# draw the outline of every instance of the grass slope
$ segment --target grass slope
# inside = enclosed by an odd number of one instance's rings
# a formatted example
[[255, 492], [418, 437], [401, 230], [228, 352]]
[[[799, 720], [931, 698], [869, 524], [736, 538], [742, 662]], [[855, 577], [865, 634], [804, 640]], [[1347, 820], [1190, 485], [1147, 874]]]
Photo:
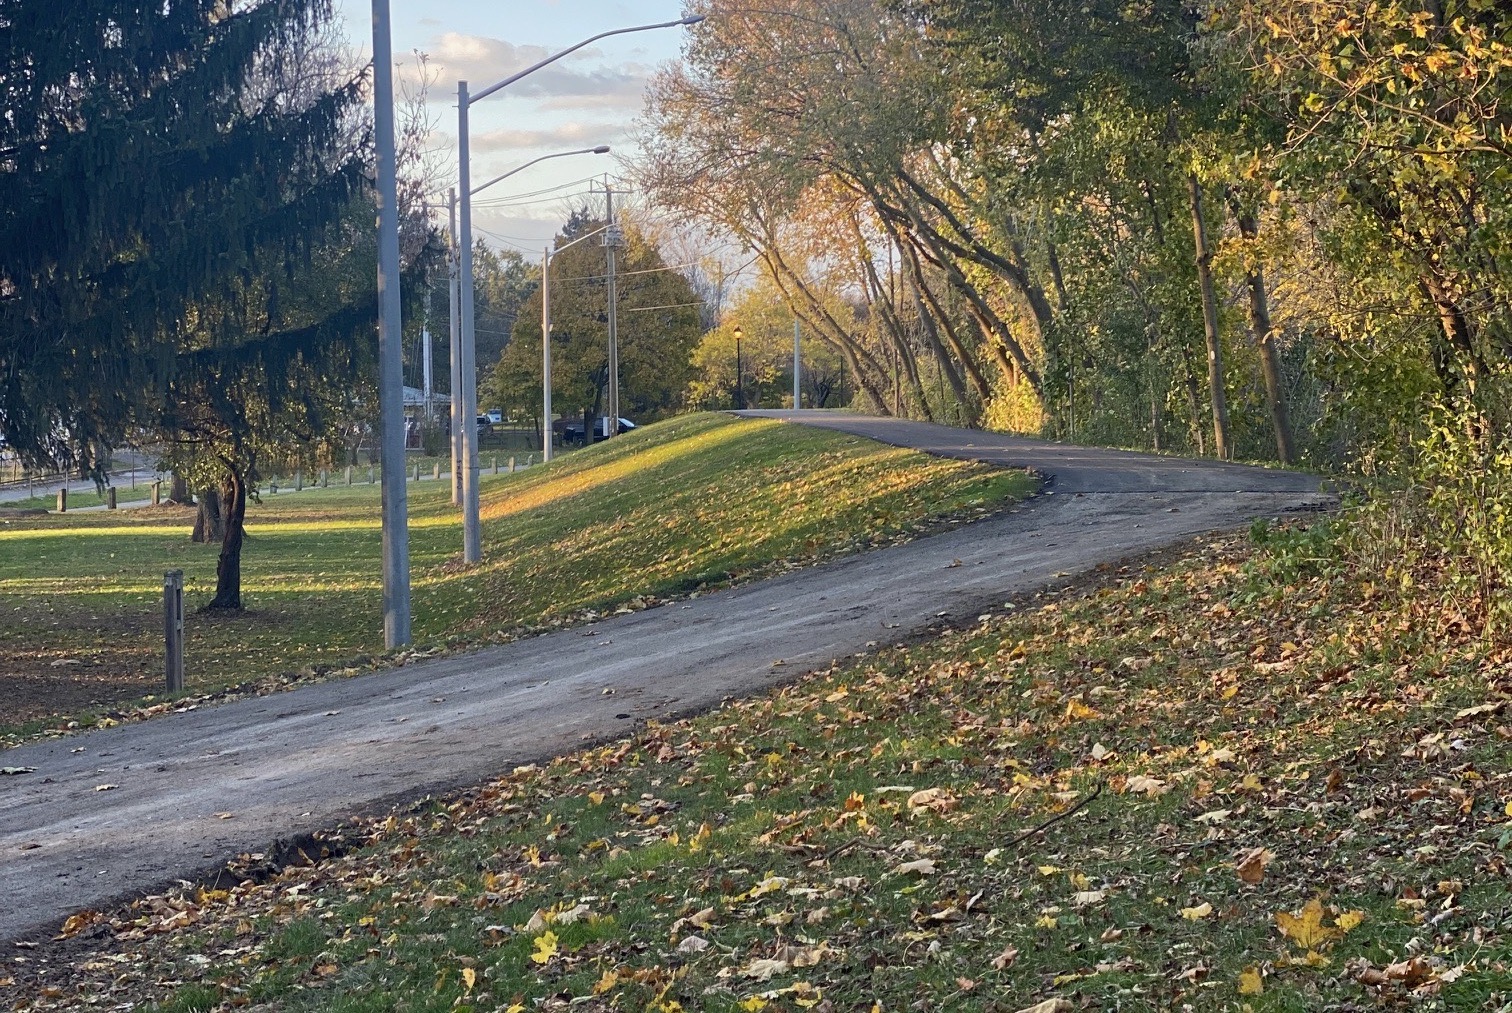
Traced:
[[1512, 1010], [1508, 652], [1454, 626], [1414, 624], [1330, 558], [1325, 541], [1306, 534], [1264, 556], [1232, 539], [1212, 543], [1167, 570], [1117, 574], [1093, 595], [1050, 595], [931, 643], [895, 650], [700, 718], [669, 724], [353, 831], [361, 849], [227, 890], [149, 899], [116, 916], [82, 913], [67, 931], [101, 936], [85, 953], [13, 985], [18, 1010], [112, 1002], [179, 1012], [224, 1004], [268, 1010], [955, 1010]]
[[[772, 422], [702, 414], [651, 426], [517, 475], [483, 476], [484, 563], [474, 568], [460, 566], [460, 525], [445, 482], [411, 483], [409, 493], [414, 633], [418, 652], [499, 638], [523, 628], [539, 629], [809, 562], [870, 544], [909, 537], [944, 517], [975, 517], [1032, 488], [1026, 475], [933, 458], [852, 437]], [[382, 651], [379, 492], [362, 485], [267, 497], [250, 507], [243, 575], [247, 614], [227, 617], [192, 612], [212, 594], [218, 547], [190, 543], [191, 511], [181, 507], [0, 520], [0, 731], [33, 731], [74, 721], [116, 720], [111, 711], [154, 690], [160, 677], [161, 573], [182, 567], [187, 589], [186, 667], [192, 692], [205, 693], [245, 684], [265, 688], [331, 670], [358, 671]]]

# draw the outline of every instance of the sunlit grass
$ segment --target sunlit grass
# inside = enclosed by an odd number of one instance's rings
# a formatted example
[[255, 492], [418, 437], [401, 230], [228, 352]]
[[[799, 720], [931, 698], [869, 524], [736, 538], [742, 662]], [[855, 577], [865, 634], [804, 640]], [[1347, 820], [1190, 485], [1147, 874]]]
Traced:
[[[461, 526], [446, 480], [408, 484], [414, 637], [419, 649], [491, 640], [519, 628], [539, 627], [750, 577], [910, 533], [928, 517], [983, 510], [1028, 491], [1026, 476], [887, 447], [854, 437], [777, 423], [704, 414], [651, 426], [515, 474], [481, 475], [485, 560], [476, 567], [460, 566]], [[192, 508], [172, 506], [106, 513], [0, 517], [0, 669], [17, 680], [0, 727], [114, 706], [155, 689], [159, 665], [162, 573], [182, 568], [189, 611], [185, 664], [194, 693], [320, 668], [362, 668], [382, 652], [380, 487], [344, 483], [264, 496], [249, 506], [243, 568], [244, 616], [210, 616], [194, 612], [214, 594], [218, 546], [191, 543]], [[100, 683], [97, 696], [50, 705], [44, 688], [69, 680]], [[74, 659], [78, 667], [52, 668], [59, 659]]]

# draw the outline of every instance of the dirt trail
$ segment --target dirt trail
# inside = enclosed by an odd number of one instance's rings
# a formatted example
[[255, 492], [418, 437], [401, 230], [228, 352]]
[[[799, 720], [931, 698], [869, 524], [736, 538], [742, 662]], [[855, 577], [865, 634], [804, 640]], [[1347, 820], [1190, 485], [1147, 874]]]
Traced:
[[626, 732], [636, 721], [704, 709], [944, 621], [966, 622], [1015, 593], [1036, 590], [1107, 563], [1266, 515], [1325, 504], [1315, 480], [1287, 473], [1045, 444], [895, 421], [820, 417], [817, 423], [946, 454], [1034, 467], [1049, 477], [1048, 494], [1001, 516], [907, 544], [845, 558], [763, 582], [474, 653], [13, 749], [0, 754], [0, 766], [36, 767], [35, 773], [0, 778], [0, 940], [47, 932], [70, 913], [188, 877], [280, 838], [332, 825], [346, 814], [419, 793], [474, 783], [523, 763]]

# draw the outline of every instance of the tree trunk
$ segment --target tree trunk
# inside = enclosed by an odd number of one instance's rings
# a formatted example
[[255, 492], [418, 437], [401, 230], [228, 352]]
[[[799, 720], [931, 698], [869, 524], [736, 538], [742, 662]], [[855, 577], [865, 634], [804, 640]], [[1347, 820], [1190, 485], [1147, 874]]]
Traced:
[[1236, 197], [1235, 204], [1236, 219], [1241, 235], [1249, 246], [1246, 271], [1246, 280], [1249, 293], [1249, 313], [1252, 335], [1259, 355], [1267, 406], [1272, 422], [1279, 459], [1282, 464], [1292, 464], [1295, 459], [1294, 439], [1289, 420], [1279, 356], [1275, 344], [1263, 271], [1255, 251], [1255, 242], [1258, 236], [1258, 221], [1255, 215], [1240, 210]]
[[224, 523], [219, 492], [212, 487], [207, 487], [198, 494], [198, 508], [192, 534], [192, 541], [196, 543], [213, 543], [222, 542], [224, 535]]
[[240, 611], [242, 607], [240, 558], [244, 539], [244, 526], [247, 492], [244, 476], [238, 467], [227, 464], [221, 490], [221, 502], [224, 525], [224, 534], [217, 566], [217, 584], [215, 597], [204, 609]]
[[172, 502], [183, 504], [189, 501], [188, 483], [186, 479], [175, 472], [171, 477], [170, 483], [169, 498]]
[[1195, 261], [1201, 293], [1207, 350], [1208, 374], [1212, 408], [1215, 455], [1223, 461], [1231, 457], [1229, 438], [1229, 421], [1224, 384], [1224, 375], [1217, 303], [1211, 267], [1212, 254], [1209, 248], [1202, 206], [1202, 187], [1195, 173], [1189, 173], [1188, 178], [1195, 242]]

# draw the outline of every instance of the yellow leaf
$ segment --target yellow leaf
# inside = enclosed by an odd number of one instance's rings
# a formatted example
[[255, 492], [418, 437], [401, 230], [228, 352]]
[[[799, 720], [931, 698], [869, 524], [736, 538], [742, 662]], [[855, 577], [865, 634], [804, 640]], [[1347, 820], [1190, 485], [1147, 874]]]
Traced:
[[1099, 712], [1077, 699], [1073, 698], [1068, 702], [1065, 716], [1067, 720], [1080, 720], [1099, 717]]
[[1040, 928], [1055, 929], [1058, 925], [1058, 919], [1053, 915], [1043, 915], [1035, 921], [1035, 926]]
[[1340, 934], [1348, 933], [1364, 921], [1365, 915], [1363, 911], [1347, 911], [1338, 915], [1335, 920], [1336, 926]]
[[544, 965], [557, 953], [557, 947], [558, 937], [549, 930], [534, 940], [534, 952], [530, 955], [530, 959], [537, 964]]
[[466, 967], [462, 969], [461, 975], [463, 979], [466, 990], [470, 992], [475, 985], [477, 974], [475, 969], [470, 967]]
[[1213, 912], [1212, 904], [1205, 902], [1197, 906], [1193, 907], [1182, 908], [1181, 913], [1182, 917], [1187, 920], [1196, 921], [1208, 918]]
[[740, 1009], [752, 1013], [764, 1009], [768, 1004], [767, 1000], [758, 995], [752, 995], [738, 1004]]
[[1259, 995], [1263, 993], [1263, 984], [1261, 972], [1255, 967], [1248, 967], [1241, 972], [1238, 983], [1238, 991], [1240, 995]]
[[1323, 910], [1320, 901], [1315, 898], [1308, 902], [1300, 912], [1294, 915], [1286, 912], [1278, 912], [1275, 917], [1278, 927], [1283, 934], [1301, 948], [1311, 951], [1331, 940], [1335, 933], [1333, 929], [1322, 926]]
[[607, 970], [593, 987], [593, 994], [600, 995], [614, 988], [619, 983], [619, 976], [617, 970]]
[[604, 793], [599, 791], [591, 791], [588, 795], [591, 804], [596, 806], [602, 804], [606, 797]]

